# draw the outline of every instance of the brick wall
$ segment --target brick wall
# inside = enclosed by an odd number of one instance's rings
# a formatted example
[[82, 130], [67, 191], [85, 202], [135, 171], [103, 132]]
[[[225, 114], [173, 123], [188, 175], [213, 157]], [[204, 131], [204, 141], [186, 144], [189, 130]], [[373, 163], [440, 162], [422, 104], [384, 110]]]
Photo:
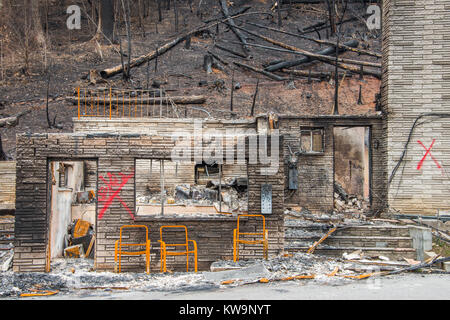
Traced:
[[[91, 133], [103, 132], [114, 133], [134, 133], [152, 135], [166, 135], [170, 134], [176, 130], [182, 130], [190, 133], [194, 133], [194, 119], [163, 119], [152, 118], [124, 119], [107, 119], [97, 118], [81, 119], [73, 118], [74, 126], [74, 132]], [[254, 120], [201, 120], [196, 119], [197, 123], [201, 123], [202, 130], [214, 129], [224, 131], [228, 128], [233, 130], [235, 134], [240, 133], [244, 133], [249, 129], [256, 129], [256, 125]]]
[[[175, 218], [167, 216], [157, 221], [151, 217], [138, 217], [135, 222], [122, 204], [125, 204], [134, 214], [135, 202], [135, 178], [132, 174], [135, 169], [135, 158], [159, 158], [170, 159], [170, 152], [175, 142], [169, 137], [140, 135], [136, 134], [121, 135], [105, 134], [78, 134], [38, 134], [17, 136], [17, 185], [16, 192], [15, 253], [13, 263], [14, 272], [46, 271], [48, 244], [48, 225], [49, 221], [47, 171], [48, 161], [71, 160], [97, 160], [98, 176], [98, 194], [101, 199], [101, 192], [107, 190], [110, 177], [121, 180], [121, 174], [131, 176], [119, 193], [120, 200], [112, 201], [109, 206], [100, 200], [97, 204], [97, 235], [95, 261], [98, 270], [112, 269], [114, 261], [114, 242], [118, 239], [120, 226], [127, 224], [144, 224], [149, 225], [152, 243], [157, 245], [158, 227], [162, 224], [186, 224], [189, 230], [190, 238], [198, 242], [200, 268], [204, 270], [215, 260], [232, 257], [232, 237], [237, 218], [226, 216], [203, 218]], [[249, 203], [250, 213], [259, 213], [261, 184], [268, 182], [273, 184], [273, 214], [267, 216], [267, 226], [269, 230], [269, 254], [273, 255], [279, 253], [283, 250], [284, 235], [282, 214], [284, 197], [282, 184], [284, 172], [282, 166], [274, 176], [261, 178], [260, 165], [248, 165], [249, 191]], [[124, 259], [124, 269], [132, 270], [141, 268], [141, 259]], [[241, 253], [243, 258], [250, 258], [259, 253], [257, 249], [245, 248]], [[158, 270], [158, 255], [156, 246], [152, 251], [152, 270]], [[184, 261], [178, 261], [175, 267], [181, 270], [184, 266]], [[249, 222], [248, 228], [255, 228], [253, 223]], [[284, 156], [281, 149], [280, 160]]]
[[15, 207], [15, 195], [16, 173], [16, 161], [0, 161], [0, 210], [13, 210]]
[[[417, 117], [423, 113], [450, 113], [450, 35], [449, 31], [450, 19], [450, 0], [405, 0], [401, 1], [385, 0], [383, 4], [383, 65], [382, 98], [383, 109], [387, 115], [386, 131], [387, 135], [387, 173], [391, 175], [402, 154], [413, 124]], [[450, 118], [443, 118], [427, 116], [419, 121], [420, 125], [416, 127], [410, 139], [406, 154], [389, 187], [388, 199], [390, 207], [406, 214], [436, 214], [438, 209], [443, 213], [450, 211], [450, 200], [448, 196], [450, 185], [448, 170], [450, 163], [450, 155], [448, 151], [450, 146]], [[426, 151], [419, 141], [428, 149], [435, 139], [431, 153], [439, 165], [437, 165], [429, 154], [419, 170], [418, 166]]]
[[[287, 204], [305, 207], [314, 212], [332, 212], [334, 207], [334, 139], [333, 130], [334, 126], [366, 126], [371, 128], [371, 168], [372, 172], [370, 189], [372, 197], [372, 210], [376, 212], [383, 210], [385, 205], [386, 187], [386, 174], [385, 167], [386, 155], [384, 141], [384, 122], [381, 116], [374, 116], [365, 117], [351, 116], [324, 116], [312, 117], [290, 116], [281, 116], [279, 120], [279, 130], [284, 139], [284, 160], [286, 176], [285, 181], [285, 200]], [[299, 189], [293, 195], [289, 195], [287, 176], [288, 168], [287, 163], [289, 155], [288, 144], [294, 152], [299, 151], [300, 127], [324, 128], [324, 143], [323, 154], [304, 154], [299, 156], [298, 169], [298, 181]], [[260, 122], [265, 120], [262, 118], [257, 121], [260, 128]]]

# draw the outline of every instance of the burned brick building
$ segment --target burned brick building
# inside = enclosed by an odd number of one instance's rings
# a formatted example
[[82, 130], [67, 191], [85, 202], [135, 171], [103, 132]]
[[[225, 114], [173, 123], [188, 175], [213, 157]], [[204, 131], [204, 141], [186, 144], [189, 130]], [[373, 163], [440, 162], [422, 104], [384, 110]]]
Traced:
[[[449, 37], [445, 30], [449, 22], [445, 14], [450, 5], [449, 0], [411, 1], [387, 1], [383, 1], [383, 73], [381, 93], [382, 111], [369, 114], [345, 115], [264, 115], [242, 120], [196, 120], [184, 118], [155, 119], [150, 117], [122, 118], [74, 118], [74, 134], [24, 134], [17, 137], [16, 213], [14, 271], [50, 271], [52, 257], [60, 256], [68, 222], [81, 217], [91, 222], [95, 230], [94, 258], [96, 270], [112, 270], [114, 266], [114, 246], [122, 225], [144, 225], [148, 227], [152, 245], [150, 270], [159, 270], [158, 229], [163, 225], [186, 225], [190, 237], [197, 242], [199, 269], [205, 271], [214, 260], [233, 258], [233, 234], [238, 213], [264, 214], [267, 225], [270, 257], [283, 252], [284, 234], [283, 212], [288, 207], [305, 208], [313, 212], [333, 213], [337, 205], [335, 193], [336, 182], [346, 187], [359, 186], [350, 192], [358, 195], [364, 204], [362, 209], [375, 215], [393, 209], [400, 213], [436, 214], [437, 210], [450, 211], [447, 171], [449, 139], [447, 110], [449, 105], [448, 70]], [[172, 151], [176, 146], [172, 134], [178, 129], [186, 135], [195, 133], [197, 124], [205, 131], [219, 132], [230, 140], [244, 139], [246, 152], [241, 162], [234, 162], [236, 153], [224, 153], [211, 163], [197, 162], [195, 148], [189, 148], [189, 163], [174, 161]], [[226, 178], [243, 188], [233, 203], [219, 195], [219, 209], [213, 200], [204, 205], [178, 201], [176, 192], [183, 193], [184, 184], [196, 186], [192, 192], [200, 194], [207, 183], [220, 190]], [[271, 174], [267, 174], [268, 163], [252, 162], [251, 158], [260, 152], [261, 140], [280, 163]], [[124, 261], [124, 270], [143, 270], [143, 261], [133, 257]], [[240, 251], [244, 258], [260, 257], [262, 249], [249, 246]], [[77, 193], [91, 192], [95, 201], [79, 201]], [[257, 224], [250, 220], [245, 223], [249, 230], [257, 231]], [[185, 261], [174, 259], [176, 269], [183, 269]], [[201, 145], [197, 152], [203, 152], [209, 147], [208, 143]], [[264, 185], [271, 185], [270, 197], [265, 192]], [[275, 135], [279, 144], [274, 150], [272, 140]], [[255, 136], [259, 143], [255, 148], [250, 142]], [[236, 151], [237, 141], [228, 147]], [[232, 200], [234, 192], [227, 195]]]
[[[334, 165], [333, 130], [338, 127], [367, 127], [370, 132], [370, 170], [369, 174], [370, 192], [385, 193], [382, 140], [382, 120], [380, 116], [361, 117], [333, 116], [311, 117], [282, 116], [275, 120], [263, 115], [252, 120], [209, 120], [201, 121], [190, 119], [74, 119], [76, 131], [72, 134], [48, 134], [20, 135], [17, 139], [17, 162], [16, 239], [14, 265], [15, 271], [49, 271], [52, 258], [61, 256], [65, 233], [70, 222], [78, 218], [91, 222], [95, 231], [94, 257], [96, 270], [110, 270], [114, 269], [114, 244], [118, 237], [120, 226], [134, 224], [148, 226], [151, 243], [157, 247], [160, 226], [165, 225], [186, 225], [190, 237], [197, 242], [199, 270], [207, 269], [217, 259], [231, 259], [233, 254], [233, 230], [236, 226], [236, 215], [242, 213], [265, 214], [268, 236], [269, 257], [283, 252], [284, 236], [283, 212], [286, 206], [304, 207], [316, 212], [332, 212], [334, 208]], [[177, 128], [182, 128], [186, 134], [194, 132], [199, 124], [204, 130], [203, 135], [213, 132], [223, 134], [226, 152], [214, 163], [173, 161], [173, 151], [176, 146], [173, 135]], [[203, 190], [202, 174], [205, 181], [225, 181], [243, 179], [246, 185], [237, 206], [223, 198], [218, 207], [217, 203], [179, 203], [177, 194], [181, 187], [197, 186], [197, 192]], [[266, 150], [272, 163], [251, 162], [253, 155], [261, 156], [260, 145], [267, 138]], [[189, 140], [182, 149], [189, 147], [189, 160], [209, 148], [206, 141], [197, 150]], [[240, 251], [245, 259], [262, 255], [260, 247], [251, 247]], [[269, 212], [263, 208], [263, 185], [271, 185]], [[158, 248], [151, 248], [151, 270], [160, 269]], [[132, 258], [122, 266], [124, 270], [141, 268], [142, 259]], [[292, 154], [298, 154], [298, 170], [295, 178], [289, 172]], [[238, 139], [246, 142], [245, 156], [236, 163]], [[299, 144], [301, 134], [311, 131], [310, 135], [317, 131], [320, 136], [303, 139], [313, 144]], [[88, 192], [96, 195], [96, 201], [80, 201], [78, 193]], [[370, 210], [382, 210], [383, 203], [373, 196]], [[248, 220], [248, 228], [254, 232], [258, 229], [257, 223]], [[142, 200], [144, 192], [149, 192], [147, 201]], [[258, 141], [258, 147], [253, 147], [252, 141]], [[182, 269], [184, 261], [177, 261]], [[159, 197], [163, 189], [164, 197]], [[297, 181], [293, 186], [291, 179]]]

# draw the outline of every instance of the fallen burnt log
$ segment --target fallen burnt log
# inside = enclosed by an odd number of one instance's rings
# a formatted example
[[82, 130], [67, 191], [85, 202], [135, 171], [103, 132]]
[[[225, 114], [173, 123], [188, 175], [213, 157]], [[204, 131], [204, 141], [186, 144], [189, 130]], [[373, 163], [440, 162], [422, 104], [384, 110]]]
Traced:
[[331, 79], [331, 72], [320, 72], [301, 70], [293, 70], [283, 69], [279, 71], [285, 73], [292, 75], [302, 77], [306, 77], [310, 79], [327, 80]]
[[[247, 33], [283, 48], [296, 52], [300, 53], [306, 56], [305, 58], [298, 60], [294, 61], [290, 61], [269, 66], [264, 70], [271, 72], [284, 68], [292, 67], [303, 63], [312, 61], [314, 59], [318, 59], [323, 61], [327, 61], [332, 58], [326, 56], [327, 54], [329, 55], [336, 52], [334, 47], [330, 47], [320, 51], [317, 53], [310, 52], [281, 42], [251, 31], [241, 27], [236, 27], [241, 30]], [[357, 40], [353, 39], [349, 41], [344, 43], [347, 46], [353, 47], [357, 47], [359, 43]], [[360, 64], [363, 62], [358, 62], [354, 60], [352, 61], [357, 63], [354, 64]], [[340, 49], [339, 52], [344, 52], [344, 49]], [[348, 60], [347, 63], [351, 63]]]
[[223, 64], [223, 65], [228, 66], [229, 64], [229, 63], [217, 54], [216, 54], [213, 52], [209, 50], [207, 50], [208, 54], [212, 55], [215, 59]]
[[[309, 54], [304, 54], [305, 53], [298, 50], [293, 50], [298, 52], [303, 53], [306, 57], [296, 60], [291, 61], [287, 61], [277, 64], [271, 66], [265, 69], [271, 72], [281, 69], [286, 68], [290, 68], [302, 64], [310, 62], [316, 59], [325, 59], [319, 56], [326, 56], [330, 55], [335, 54], [336, 50], [335, 47], [329, 47], [314, 53], [306, 52]], [[352, 39], [352, 40], [345, 42], [344, 45], [350, 47], [357, 47], [359, 43], [357, 40]], [[346, 49], [341, 47], [337, 50], [339, 54], [346, 52]], [[304, 51], [306, 50], [301, 50]]]
[[[171, 102], [178, 104], [202, 104], [206, 102], [206, 96], [171, 96], [169, 97], [142, 97], [137, 100], [134, 98], [123, 98], [111, 97], [111, 99], [107, 98], [106, 101], [107, 104], [111, 102], [112, 105], [133, 104], [137, 102], [141, 104], [147, 105], [162, 104], [171, 104]], [[75, 97], [66, 97], [66, 101], [70, 103], [77, 104], [80, 102], [82, 104], [94, 105], [99, 104], [103, 105], [105, 103], [105, 99], [102, 97], [86, 97], [88, 98], [80, 97], [81, 98]]]
[[31, 112], [31, 109], [24, 111], [14, 116], [8, 117], [1, 119], [0, 120], [0, 128], [3, 127], [13, 127], [17, 125], [20, 118], [21, 117]]
[[233, 62], [235, 65], [245, 69], [251, 70], [251, 71], [262, 74], [273, 80], [282, 81], [289, 80], [289, 79], [285, 77], [281, 77], [277, 75], [266, 71], [262, 69], [261, 69], [238, 62]]
[[[364, 61], [353, 60], [353, 59], [338, 58], [338, 62], [353, 64], [361, 66], [372, 67], [377, 68], [381, 68], [381, 63], [375, 63]], [[305, 55], [305, 53], [286, 49], [282, 49], [254, 44], [248, 44], [249, 46], [253, 46], [276, 51], [290, 53], [300, 55]], [[329, 61], [334, 63], [336, 60], [335, 58], [306, 51], [308, 56], [315, 59]], [[266, 69], [272, 66], [274, 66], [285, 62], [282, 60], [278, 60], [275, 62], [271, 62], [265, 67]], [[309, 60], [305, 62], [310, 62]], [[301, 49], [297, 49], [300, 50], [305, 50]]]
[[[197, 28], [188, 32], [181, 36], [167, 43], [155, 50], [151, 52], [138, 57], [131, 60], [129, 65], [129, 69], [137, 67], [162, 55], [170, 50], [185, 40], [190, 36], [197, 34], [197, 33], [206, 31], [220, 23], [224, 23], [232, 17], [230, 17], [206, 26]], [[105, 79], [114, 76], [123, 72], [124, 67], [121, 64], [114, 67], [106, 69], [99, 71], [100, 76]], [[248, 12], [235, 16], [254, 15], [259, 14], [268, 15], [272, 15], [271, 13], [263, 12]], [[128, 63], [124, 65], [128, 67]], [[83, 75], [86, 77], [88, 75]]]
[[[306, 36], [293, 33], [266, 26], [255, 23], [249, 22], [245, 22], [246, 24], [273, 31], [285, 34], [315, 42], [321, 45], [328, 45], [336, 47], [337, 43], [335, 42], [324, 40], [317, 39]], [[372, 56], [379, 58], [382, 58], [382, 54], [368, 50], [357, 48], [347, 46], [343, 44], [339, 43], [339, 47], [343, 49], [361, 54]]]
[[[338, 62], [337, 65], [340, 68], [345, 70], [350, 71], [355, 74], [360, 74], [367, 75], [375, 77], [379, 79], [381, 79], [381, 71], [371, 70], [363, 68], [359, 68], [354, 66]], [[323, 62], [336, 66], [336, 62], [322, 60]]]
[[[130, 69], [137, 67], [162, 55], [183, 41], [184, 41], [187, 35], [185, 35], [175, 39], [171, 41], [159, 48], [147, 54], [141, 56], [137, 58], [131, 60], [129, 66], [126, 64]], [[123, 72], [123, 65], [117, 65], [117, 66], [100, 71], [101, 78], [109, 78]]]
[[247, 43], [246, 38], [236, 27], [236, 25], [232, 17], [230, 16], [227, 3], [226, 0], [219, 0], [222, 12], [224, 16], [224, 17], [228, 19], [227, 22], [223, 22], [226, 24], [230, 27], [233, 32], [237, 37], [242, 44], [242, 47], [244, 52], [247, 57], [249, 53], [249, 48], [247, 47]]
[[237, 56], [245, 59], [246, 58], [249, 56], [235, 51], [231, 49], [230, 49], [218, 44], [215, 44], [215, 47], [219, 49], [227, 52]]

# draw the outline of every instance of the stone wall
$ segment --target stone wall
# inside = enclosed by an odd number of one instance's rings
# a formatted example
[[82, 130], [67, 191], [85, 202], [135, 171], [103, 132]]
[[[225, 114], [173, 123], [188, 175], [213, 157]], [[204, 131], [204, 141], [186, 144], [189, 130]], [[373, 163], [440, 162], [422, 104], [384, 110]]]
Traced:
[[[439, 209], [441, 213], [450, 213], [450, 200], [448, 196], [450, 185], [448, 170], [450, 163], [450, 117], [448, 116], [450, 108], [450, 35], [449, 31], [450, 19], [450, 0], [384, 0], [383, 5], [383, 62], [382, 101], [383, 109], [387, 116], [386, 128], [387, 138], [387, 170], [390, 178], [398, 163], [398, 167], [389, 187], [388, 201], [391, 208], [406, 214], [436, 214]], [[413, 125], [420, 115], [426, 113], [442, 113], [447, 114], [446, 118], [428, 115], [420, 119], [410, 136]], [[432, 148], [422, 163], [421, 161], [432, 144]], [[406, 147], [406, 152], [401, 163], [399, 161]]]
[[[120, 226], [130, 224], [144, 224], [149, 226], [152, 243], [152, 271], [159, 270], [159, 257], [157, 241], [159, 237], [158, 229], [160, 225], [184, 224], [188, 227], [190, 238], [198, 242], [200, 270], [208, 269], [210, 263], [219, 259], [232, 259], [232, 244], [233, 230], [236, 225], [236, 216], [218, 216], [202, 218], [177, 217], [165, 216], [157, 221], [151, 217], [137, 217], [133, 220], [135, 209], [135, 161], [142, 158], [146, 159], [155, 158], [170, 159], [170, 151], [174, 146], [174, 141], [169, 137], [132, 134], [47, 134], [17, 135], [17, 173], [16, 206], [14, 271], [24, 272], [49, 270], [48, 250], [50, 211], [48, 207], [49, 198], [48, 169], [49, 161], [97, 160], [98, 188], [97, 219], [96, 226], [95, 263], [97, 270], [112, 270], [114, 263], [114, 243], [118, 239]], [[261, 166], [257, 164], [248, 164], [249, 190], [249, 213], [254, 214], [260, 213], [260, 195], [261, 185], [268, 182], [273, 184], [273, 213], [267, 216], [267, 227], [269, 231], [269, 254], [274, 255], [282, 252], [284, 241], [283, 215], [284, 192], [283, 183], [284, 171], [282, 165], [273, 176], [262, 177], [260, 173]], [[141, 270], [143, 258], [133, 258], [123, 260], [124, 270]], [[241, 249], [242, 258], [252, 258], [260, 253], [258, 247]], [[176, 262], [173, 266], [176, 270], [184, 269], [184, 260]], [[255, 229], [255, 222], [251, 221], [246, 225], [250, 229]], [[137, 232], [127, 240], [139, 240], [132, 237], [140, 237]], [[119, 199], [111, 197], [118, 190]], [[280, 162], [284, 154], [280, 149]]]

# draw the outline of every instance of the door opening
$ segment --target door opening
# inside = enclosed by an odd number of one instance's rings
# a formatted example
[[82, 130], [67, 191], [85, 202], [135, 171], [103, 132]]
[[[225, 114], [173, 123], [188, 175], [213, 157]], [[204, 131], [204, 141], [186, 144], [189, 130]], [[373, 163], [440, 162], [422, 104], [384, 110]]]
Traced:
[[371, 197], [370, 185], [371, 181], [371, 170], [370, 131], [370, 127], [334, 127], [334, 207], [337, 212], [364, 212], [370, 209]]

